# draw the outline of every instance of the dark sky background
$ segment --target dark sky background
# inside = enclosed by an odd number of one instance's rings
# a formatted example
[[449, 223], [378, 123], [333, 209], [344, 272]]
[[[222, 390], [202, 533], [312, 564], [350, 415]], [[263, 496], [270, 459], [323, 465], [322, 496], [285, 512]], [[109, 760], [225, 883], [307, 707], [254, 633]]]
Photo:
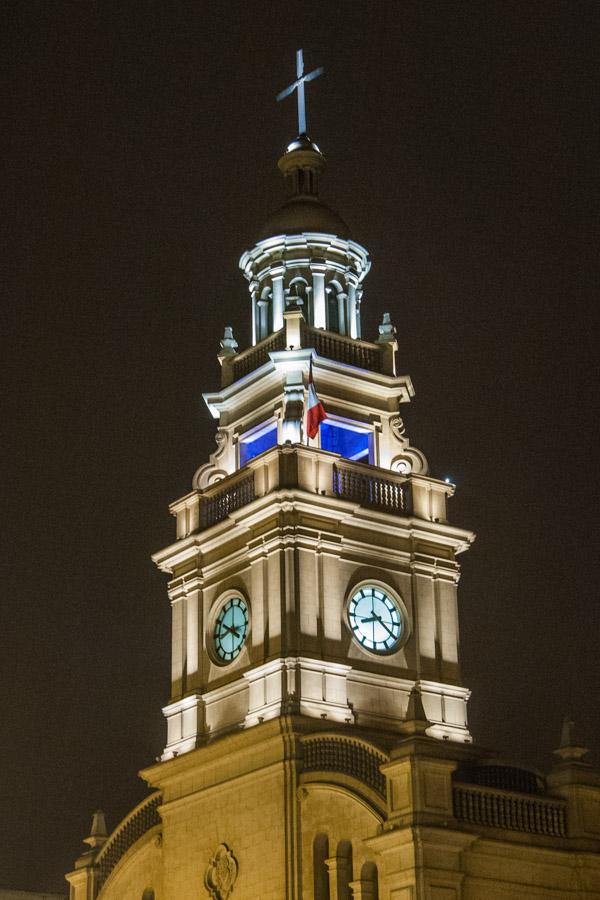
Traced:
[[225, 324], [232, 324], [242, 348], [250, 341], [249, 297], [236, 263], [284, 192], [275, 161], [295, 132], [295, 102], [275, 103], [274, 95], [292, 80], [295, 49], [304, 47], [307, 67], [325, 65], [326, 75], [307, 88], [309, 131], [330, 160], [322, 194], [349, 222], [374, 261], [364, 292], [364, 335], [373, 338], [382, 312], [389, 309], [400, 333], [399, 369], [411, 373], [418, 397], [403, 413], [411, 441], [427, 453], [434, 476], [452, 476], [458, 486], [451, 519], [479, 533], [464, 562], [460, 599], [464, 680], [472, 689], [471, 728], [479, 743], [547, 769], [566, 713], [576, 718], [582, 742], [599, 750], [598, 476], [593, 461], [598, 440], [596, 283], [591, 229], [597, 159], [597, 2], [241, 2], [117, 2], [4, 0], [1, 29], [9, 109], [2, 138], [7, 189], [3, 198], [2, 405], [2, 533], [0, 886], [61, 890], [97, 807], [105, 808], [111, 828], [146, 792], [136, 773], [162, 750], [166, 734], [160, 707], [169, 699], [169, 612], [165, 577], [155, 570], [149, 555], [174, 539], [167, 503], [189, 491], [192, 473], [214, 447], [214, 426], [199, 395], [218, 386], [217, 345]]

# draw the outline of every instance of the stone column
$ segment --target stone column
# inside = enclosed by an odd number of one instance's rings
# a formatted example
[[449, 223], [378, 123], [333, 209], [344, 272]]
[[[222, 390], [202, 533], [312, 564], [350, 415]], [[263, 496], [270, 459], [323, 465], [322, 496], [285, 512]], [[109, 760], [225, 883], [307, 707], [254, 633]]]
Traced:
[[326, 329], [327, 325], [325, 283], [325, 277], [326, 267], [325, 263], [320, 263], [312, 262], [310, 266], [313, 278], [313, 314], [314, 318], [313, 327]]
[[347, 276], [348, 284], [348, 325], [347, 332], [351, 338], [358, 338], [357, 320], [356, 287], [353, 279]]
[[275, 267], [271, 267], [273, 305], [273, 332], [277, 332], [283, 327], [284, 321], [283, 317], [285, 308], [283, 278], [285, 271], [285, 266], [279, 266]]
[[352, 900], [350, 884], [352, 877], [352, 873], [350, 869], [350, 861], [342, 857], [334, 856], [325, 860], [328, 869], [329, 881], [329, 892], [330, 900]]
[[337, 867], [338, 862], [337, 857], [332, 857], [325, 860], [328, 872], [329, 882], [329, 900], [338, 900], [338, 892], [337, 888], [338, 884]]
[[284, 319], [286, 327], [286, 349], [298, 349], [301, 347], [302, 333], [302, 323], [304, 319], [303, 313], [297, 309], [289, 309], [284, 315]]
[[355, 320], [356, 318], [356, 334], [357, 338], [362, 339], [361, 311], [361, 307], [362, 291], [357, 290], [356, 293]]
[[302, 425], [304, 406], [304, 389], [302, 371], [295, 371], [287, 374], [286, 383], [284, 389], [284, 417], [282, 425], [282, 442], [302, 443]]
[[260, 299], [257, 302], [257, 343], [259, 342], [268, 335], [268, 300]]
[[252, 344], [255, 346], [259, 339], [258, 334], [259, 330], [257, 301], [258, 291], [258, 283], [254, 281], [250, 284], [249, 288], [251, 296], [252, 312]]
[[347, 333], [346, 319], [347, 301], [347, 295], [341, 292], [338, 296], [338, 311], [339, 333], [343, 335]]
[[171, 599], [172, 614], [171, 647], [172, 651], [171, 660], [171, 697], [178, 697], [182, 695], [185, 689], [183, 682], [186, 638], [185, 613], [185, 595], [179, 594]]

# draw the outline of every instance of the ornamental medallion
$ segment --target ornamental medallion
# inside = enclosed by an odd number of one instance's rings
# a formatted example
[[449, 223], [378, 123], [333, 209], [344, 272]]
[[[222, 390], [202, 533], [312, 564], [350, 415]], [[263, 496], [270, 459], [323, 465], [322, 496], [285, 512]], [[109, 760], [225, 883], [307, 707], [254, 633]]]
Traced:
[[230, 849], [224, 844], [220, 844], [210, 860], [205, 876], [205, 886], [212, 900], [227, 900], [233, 888], [238, 872], [238, 864]]

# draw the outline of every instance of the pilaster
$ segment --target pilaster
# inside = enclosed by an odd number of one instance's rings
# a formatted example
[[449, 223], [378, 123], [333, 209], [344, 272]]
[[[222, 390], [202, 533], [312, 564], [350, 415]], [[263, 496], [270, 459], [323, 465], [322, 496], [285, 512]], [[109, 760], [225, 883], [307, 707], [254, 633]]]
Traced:
[[351, 860], [347, 858], [339, 856], [334, 856], [325, 860], [328, 871], [329, 883], [329, 900], [351, 900], [350, 884], [352, 877]]
[[383, 765], [380, 769], [386, 777], [387, 797], [387, 813], [386, 828], [395, 828], [408, 825], [425, 823], [432, 824], [438, 822], [445, 825], [454, 818], [453, 813], [452, 775], [457, 766], [457, 760], [425, 755], [433, 746], [437, 751], [437, 743], [434, 739], [422, 738], [417, 741], [410, 741], [394, 750], [390, 762]]
[[327, 329], [327, 317], [325, 287], [325, 280], [326, 266], [325, 262], [311, 262], [310, 269], [312, 274], [313, 288], [313, 322], [315, 328]]
[[284, 297], [284, 282], [285, 266], [282, 265], [278, 266], [273, 266], [271, 270], [273, 298], [273, 332], [277, 332], [283, 327], [284, 321], [285, 300]]

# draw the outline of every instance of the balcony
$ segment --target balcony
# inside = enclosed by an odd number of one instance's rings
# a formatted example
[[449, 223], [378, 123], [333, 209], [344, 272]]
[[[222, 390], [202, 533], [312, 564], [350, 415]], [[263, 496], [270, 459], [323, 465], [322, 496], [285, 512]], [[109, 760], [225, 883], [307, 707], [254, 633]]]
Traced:
[[256, 345], [231, 358], [231, 371], [234, 381], [243, 377], [268, 362], [270, 352], [286, 350], [286, 337], [285, 328], [281, 330], [271, 335]]
[[407, 476], [364, 463], [350, 461], [330, 452], [297, 444], [287, 444], [271, 448], [253, 459], [242, 469], [201, 491], [195, 491], [171, 505], [171, 512], [177, 519], [177, 537], [182, 538], [215, 525], [255, 500], [279, 490], [296, 489], [309, 495], [335, 498], [399, 517], [413, 516], [427, 521], [446, 522], [446, 499], [451, 490], [447, 484], [425, 476]]
[[205, 491], [199, 506], [199, 529], [203, 530], [227, 518], [231, 513], [255, 500], [255, 484], [254, 473], [242, 469], [243, 477], [225, 479], [215, 488]]
[[316, 328], [302, 323], [301, 331], [302, 347], [313, 347], [319, 356], [378, 373], [393, 374], [386, 371], [386, 344], [372, 343]]
[[406, 481], [394, 480], [390, 477], [382, 477], [380, 469], [365, 471], [365, 467], [358, 467], [347, 464], [333, 465], [333, 493], [342, 498], [356, 502], [363, 506], [371, 507], [384, 510], [399, 515], [410, 515], [410, 486]]
[[315, 350], [318, 356], [379, 374], [395, 375], [394, 344], [369, 342], [307, 325], [300, 312], [286, 313], [284, 327], [241, 353], [225, 357], [222, 361], [222, 385], [226, 386], [246, 376], [268, 362], [270, 353], [290, 348], [299, 349], [303, 348]]
[[567, 835], [566, 802], [558, 800], [551, 800], [533, 795], [521, 794], [472, 785], [455, 784], [453, 788], [454, 814], [456, 819], [476, 825], [558, 837], [563, 837]]

